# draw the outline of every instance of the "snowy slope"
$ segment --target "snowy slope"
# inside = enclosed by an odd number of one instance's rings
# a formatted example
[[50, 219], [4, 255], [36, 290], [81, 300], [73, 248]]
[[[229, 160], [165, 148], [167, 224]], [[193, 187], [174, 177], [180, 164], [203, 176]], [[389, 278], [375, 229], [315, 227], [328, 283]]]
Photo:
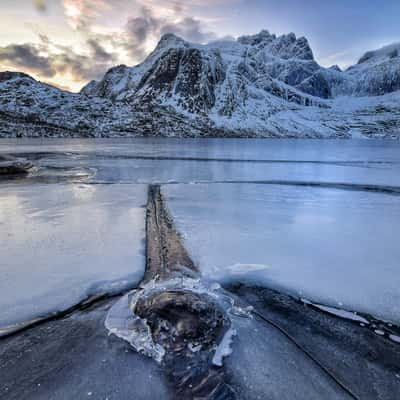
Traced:
[[400, 69], [399, 44], [365, 54], [356, 65], [345, 71], [335, 68], [324, 69], [315, 60], [307, 39], [292, 34], [277, 36], [264, 30], [255, 35], [241, 37], [236, 40], [218, 41], [203, 45], [190, 43], [172, 34], [164, 35], [153, 52], [139, 65], [133, 67], [117, 66], [108, 71], [100, 82], [93, 81], [83, 88], [80, 94], [71, 94], [40, 83], [25, 75], [0, 72], [0, 136], [31, 135], [67, 135], [108, 136], [123, 135], [202, 136], [322, 137], [352, 137], [369, 136], [398, 137], [400, 122]]
[[356, 65], [352, 66], [342, 73], [335, 71], [324, 71], [325, 75], [330, 82], [331, 90], [334, 96], [340, 95], [361, 96], [378, 96], [400, 90], [400, 42], [377, 50], [365, 53], [360, 59]]
[[60, 90], [54, 87], [39, 82], [25, 74], [4, 72], [0, 74], [0, 137], [46, 136], [65, 137], [95, 137], [149, 135], [171, 136], [182, 131], [189, 132], [193, 135], [199, 135], [209, 129], [202, 121], [194, 122], [177, 114], [172, 110], [153, 106], [133, 107], [124, 103], [115, 104], [109, 99], [98, 97], [89, 97]]

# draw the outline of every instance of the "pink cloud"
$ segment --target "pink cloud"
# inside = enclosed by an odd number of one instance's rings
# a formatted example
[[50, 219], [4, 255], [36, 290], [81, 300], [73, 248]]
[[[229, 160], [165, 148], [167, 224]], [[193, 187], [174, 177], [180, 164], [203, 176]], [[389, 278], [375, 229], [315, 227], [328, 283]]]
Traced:
[[63, 5], [65, 14], [70, 25], [75, 29], [79, 29], [90, 22], [97, 17], [103, 12], [111, 7], [112, 2], [108, 2], [107, 0], [63, 0]]

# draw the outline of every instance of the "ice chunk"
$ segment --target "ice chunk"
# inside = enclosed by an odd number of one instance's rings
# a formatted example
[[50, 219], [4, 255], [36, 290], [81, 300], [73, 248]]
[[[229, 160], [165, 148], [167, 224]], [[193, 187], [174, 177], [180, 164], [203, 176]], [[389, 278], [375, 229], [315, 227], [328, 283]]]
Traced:
[[235, 329], [230, 328], [225, 334], [222, 340], [216, 349], [215, 353], [212, 360], [212, 363], [217, 366], [222, 366], [223, 364], [223, 358], [229, 356], [232, 352], [232, 347], [233, 337], [237, 335], [237, 333]]
[[342, 318], [347, 319], [354, 321], [359, 322], [363, 324], [364, 325], [362, 326], [369, 325], [369, 321], [363, 317], [353, 312], [348, 311], [341, 309], [336, 308], [322, 305], [313, 303], [308, 301], [309, 300], [301, 299], [305, 304], [313, 305], [315, 307], [330, 314], [338, 316]]
[[141, 352], [159, 362], [161, 362], [165, 352], [164, 348], [158, 344], [154, 343], [152, 337], [150, 329], [146, 322], [135, 315], [133, 313], [130, 307], [130, 301], [131, 295], [127, 294], [114, 304], [114, 305], [110, 310], [105, 321], [105, 325], [109, 332], [128, 342], [139, 352]]
[[389, 338], [393, 341], [397, 343], [400, 343], [400, 336], [395, 335], [391, 334], [390, 336], [389, 334]]

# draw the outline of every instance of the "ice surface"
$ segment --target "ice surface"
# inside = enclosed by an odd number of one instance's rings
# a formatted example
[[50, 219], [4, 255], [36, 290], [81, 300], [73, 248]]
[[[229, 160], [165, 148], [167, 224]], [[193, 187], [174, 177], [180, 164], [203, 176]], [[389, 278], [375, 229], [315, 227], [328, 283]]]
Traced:
[[150, 138], [104, 139], [48, 139], [44, 138], [30, 139], [0, 139], [0, 153], [71, 153], [90, 154], [94, 156], [132, 156], [171, 157], [179, 158], [184, 157], [208, 159], [245, 160], [256, 160], [323, 161], [328, 162], [371, 161], [400, 162], [400, 142], [391, 140], [346, 140], [258, 139], [196, 139]]
[[191, 255], [199, 265], [205, 277], [223, 282], [237, 281], [280, 288], [317, 303], [351, 311], [365, 312], [382, 319], [400, 323], [399, 261], [400, 257], [399, 237], [400, 205], [398, 196], [376, 193], [332, 189], [250, 184], [199, 184], [195, 185], [166, 185], [162, 190], [178, 228], [184, 235], [186, 245]]
[[[219, 279], [225, 274], [238, 280], [263, 277], [265, 284], [279, 285], [317, 302], [321, 298], [332, 307], [341, 308], [343, 303], [350, 310], [369, 311], [398, 319], [400, 301], [395, 289], [399, 255], [395, 242], [398, 235], [398, 197], [361, 191], [369, 184], [369, 189], [400, 191], [400, 142], [380, 140], [327, 141], [301, 140], [186, 139], [138, 138], [105, 140], [25, 139], [0, 141], [0, 154], [12, 153], [29, 159], [40, 168], [14, 185], [2, 183], [0, 187], [0, 278], [1, 299], [0, 326], [5, 322], [36, 315], [44, 311], [42, 305], [53, 299], [47, 310], [81, 299], [83, 294], [109, 289], [108, 285], [123, 277], [126, 285], [133, 286], [139, 279], [136, 260], [140, 259], [141, 272], [144, 261], [142, 256], [144, 232], [144, 210], [138, 207], [146, 204], [147, 183], [165, 183], [164, 192], [170, 195], [170, 203], [192, 251], [201, 261], [208, 274]], [[47, 179], [47, 183], [84, 181], [87, 185], [77, 184], [41, 185]], [[323, 188], [295, 187], [299, 184], [320, 184]], [[213, 185], [177, 185], [181, 183], [209, 182]], [[342, 183], [345, 190], [333, 190]], [[67, 287], [68, 297], [63, 291]]]
[[50, 185], [2, 184], [0, 191], [0, 327], [20, 322], [53, 311], [64, 309], [93, 294], [116, 291], [135, 285], [142, 277], [144, 269], [145, 206], [147, 199], [147, 189], [143, 186], [67, 184]]
[[115, 181], [123, 183], [179, 183], [216, 182], [231, 183], [243, 181], [273, 183], [272, 182], [294, 184], [292, 183], [331, 185], [339, 184], [352, 185], [368, 185], [384, 187], [390, 187], [395, 186], [400, 192], [400, 165], [374, 168], [362, 165], [342, 165], [303, 163], [290, 163], [284, 162], [276, 163], [240, 162], [191, 161], [171, 160], [97, 160], [93, 163], [89, 161], [87, 167], [96, 168], [97, 173], [90, 181], [99, 182]]
[[277, 141], [265, 140], [198, 140], [133, 139], [125, 141], [109, 140], [78, 140], [32, 141], [23, 140], [17, 147], [12, 140], [4, 140], [0, 152], [13, 152], [19, 154], [34, 153], [41, 157], [36, 163], [42, 166], [56, 168], [83, 168], [94, 174], [89, 182], [100, 183], [120, 182], [125, 183], [224, 182], [250, 181], [333, 185], [338, 184], [355, 185], [369, 185], [383, 187], [391, 186], [400, 190], [400, 143], [392, 141], [333, 141], [281, 140]]
[[[261, 321], [245, 304], [235, 305], [237, 298], [227, 293], [216, 282], [246, 282], [287, 291], [330, 313], [357, 321], [356, 327], [369, 321], [351, 311], [364, 312], [398, 324], [400, 320], [399, 264], [400, 256], [399, 238], [400, 202], [395, 189], [392, 194], [379, 193], [385, 186], [400, 189], [400, 143], [388, 141], [193, 140], [135, 139], [131, 140], [42, 140], [0, 141], [0, 154], [12, 153], [32, 160], [39, 168], [27, 177], [0, 182], [0, 333], [4, 326], [24, 321], [74, 305], [91, 294], [116, 291], [138, 286], [144, 270], [145, 207], [148, 183], [161, 182], [163, 194], [191, 255], [201, 268], [203, 281], [180, 280], [162, 283], [166, 289], [175, 285], [214, 296], [227, 313], [232, 324], [213, 355], [215, 364], [222, 363], [241, 398], [302, 399], [330, 399], [347, 398], [342, 390], [275, 328]], [[162, 349], [152, 347], [148, 332], [140, 325], [130, 309], [133, 293], [123, 296], [110, 310], [105, 321], [108, 330], [154, 358], [162, 357]], [[385, 382], [377, 378], [375, 365], [360, 374], [358, 365], [365, 365], [365, 342], [358, 355], [360, 364], [353, 363], [355, 353], [341, 347], [339, 360], [355, 373], [348, 378], [357, 385], [367, 374], [371, 381]], [[322, 353], [337, 354], [338, 345], [326, 346], [322, 341]], [[385, 336], [395, 342], [400, 342], [399, 335], [385, 329]], [[129, 361], [140, 372], [143, 367], [129, 352]], [[357, 185], [377, 185], [377, 192], [366, 191]], [[298, 333], [311, 343], [311, 335], [305, 335], [302, 321]], [[295, 186], [306, 182], [321, 183], [321, 187]], [[84, 393], [96, 396], [96, 390], [90, 385]], [[104, 329], [102, 313], [96, 329]], [[196, 352], [202, 349], [190, 343], [190, 350]], [[319, 343], [323, 335], [313, 335], [312, 339]], [[143, 388], [132, 386], [134, 395]], [[348, 184], [340, 189], [333, 186], [342, 183]], [[358, 333], [355, 340], [358, 349], [360, 343]], [[383, 342], [387, 342], [376, 335], [370, 335]], [[380, 323], [375, 328], [384, 332]]]

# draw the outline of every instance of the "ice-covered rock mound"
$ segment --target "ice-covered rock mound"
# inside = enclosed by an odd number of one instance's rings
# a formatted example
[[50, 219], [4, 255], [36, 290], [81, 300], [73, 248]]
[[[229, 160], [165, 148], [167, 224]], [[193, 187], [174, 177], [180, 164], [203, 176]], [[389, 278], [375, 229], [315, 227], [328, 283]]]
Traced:
[[121, 298], [110, 310], [105, 321], [105, 325], [109, 332], [130, 343], [136, 351], [152, 358], [161, 364], [176, 386], [184, 398], [198, 398], [195, 396], [202, 394], [211, 399], [223, 398], [228, 399], [236, 399], [236, 393], [227, 382], [226, 373], [222, 367], [224, 358], [231, 354], [234, 336], [238, 333], [235, 328], [238, 321], [251, 316], [248, 309], [237, 307], [232, 297], [222, 290], [218, 284], [212, 284], [189, 278], [172, 278], [174, 279], [159, 282], [151, 281]]
[[169, 359], [194, 353], [204, 353], [202, 358], [207, 359], [210, 364], [221, 366], [223, 358], [231, 353], [231, 339], [235, 334], [233, 319], [238, 316], [250, 317], [249, 310], [236, 305], [233, 299], [217, 284], [207, 283], [196, 279], [184, 278], [175, 278], [170, 280], [161, 282], [151, 281], [134, 290], [120, 299], [110, 310], [105, 321], [105, 325], [109, 332], [127, 341], [138, 351], [152, 358], [161, 363], [166, 355]]

